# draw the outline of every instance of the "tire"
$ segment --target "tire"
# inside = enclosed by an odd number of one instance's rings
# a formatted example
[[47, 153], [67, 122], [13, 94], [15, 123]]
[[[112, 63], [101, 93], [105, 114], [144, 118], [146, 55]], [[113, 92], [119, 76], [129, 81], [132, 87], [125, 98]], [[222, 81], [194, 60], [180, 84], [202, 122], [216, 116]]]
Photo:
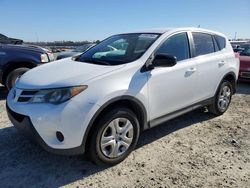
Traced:
[[9, 90], [14, 86], [16, 81], [18, 78], [19, 77], [29, 70], [31, 69], [28, 68], [18, 68], [12, 71], [7, 75], [5, 84], [8, 90]]
[[87, 153], [90, 159], [96, 164], [102, 166], [111, 166], [119, 163], [125, 159], [133, 150], [136, 146], [140, 133], [140, 128], [138, 120], [136, 116], [130, 109], [122, 107], [117, 107], [100, 118], [92, 132], [90, 132], [90, 137], [87, 143]]
[[216, 95], [215, 95], [213, 104], [212, 104], [209, 106], [208, 107], [209, 112], [210, 112], [216, 115], [217, 116], [224, 114], [227, 110], [231, 102], [231, 101], [233, 90], [232, 84], [228, 81], [227, 80], [223, 80], [220, 84], [219, 88], [217, 90]]

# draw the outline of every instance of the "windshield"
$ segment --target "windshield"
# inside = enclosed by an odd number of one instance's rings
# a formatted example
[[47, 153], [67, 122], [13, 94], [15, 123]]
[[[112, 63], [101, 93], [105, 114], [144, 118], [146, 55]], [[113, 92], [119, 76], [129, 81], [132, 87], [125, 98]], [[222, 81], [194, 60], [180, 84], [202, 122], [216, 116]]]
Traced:
[[3, 44], [7, 43], [5, 44], [10, 43], [10, 39], [4, 35], [0, 34], [0, 43], [5, 43]]
[[250, 56], [250, 45], [245, 45], [242, 52], [241, 51], [241, 55]]
[[159, 36], [159, 34], [149, 33], [134, 33], [132, 34], [126, 34], [116, 35], [109, 38], [103, 41], [95, 46], [91, 48], [76, 59], [76, 61], [106, 65], [116, 65], [128, 63], [136, 60], [142, 56], [145, 52], [156, 40]]

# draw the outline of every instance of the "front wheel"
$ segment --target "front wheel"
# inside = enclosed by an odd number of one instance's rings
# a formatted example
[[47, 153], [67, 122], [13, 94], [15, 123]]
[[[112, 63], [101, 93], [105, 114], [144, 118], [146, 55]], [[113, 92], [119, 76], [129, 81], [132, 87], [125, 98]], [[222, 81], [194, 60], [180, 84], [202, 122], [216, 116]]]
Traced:
[[139, 137], [140, 131], [139, 123], [137, 118], [135, 114], [129, 109], [120, 107], [109, 112], [100, 118], [96, 125], [93, 132], [88, 141], [88, 145], [87, 152], [93, 162], [99, 165], [103, 165], [108, 166], [114, 165], [124, 160], [131, 152], [135, 147], [137, 143]]
[[15, 84], [18, 78], [30, 69], [28, 68], [18, 68], [10, 72], [7, 76], [6, 80], [6, 84], [5, 84], [8, 90], [10, 90]]
[[221, 115], [226, 112], [231, 102], [232, 95], [233, 89], [232, 85], [229, 81], [225, 80], [223, 80], [220, 85], [216, 93], [215, 98], [213, 104], [211, 104], [208, 108], [208, 110], [212, 113], [216, 115]]

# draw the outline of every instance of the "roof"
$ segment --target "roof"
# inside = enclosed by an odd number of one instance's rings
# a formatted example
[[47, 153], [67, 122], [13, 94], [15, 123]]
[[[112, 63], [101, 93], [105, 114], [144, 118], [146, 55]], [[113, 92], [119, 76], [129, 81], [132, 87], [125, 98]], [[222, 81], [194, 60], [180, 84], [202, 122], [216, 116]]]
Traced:
[[159, 28], [147, 29], [131, 32], [126, 32], [129, 33], [155, 33], [162, 34], [168, 32], [183, 31], [181, 30], [189, 31], [193, 31], [206, 32], [213, 33], [224, 36], [222, 33], [217, 32], [210, 30], [200, 28], [190, 27], [184, 27], [182, 28]]

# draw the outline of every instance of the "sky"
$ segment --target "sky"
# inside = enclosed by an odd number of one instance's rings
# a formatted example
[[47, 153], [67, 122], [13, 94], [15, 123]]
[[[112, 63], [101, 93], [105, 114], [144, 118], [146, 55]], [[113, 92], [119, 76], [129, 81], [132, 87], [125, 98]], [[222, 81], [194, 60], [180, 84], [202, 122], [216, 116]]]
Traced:
[[156, 0], [0, 0], [0, 33], [10, 37], [19, 38], [29, 42], [44, 41], [73, 40], [71, 41], [94, 40], [101, 40], [109, 36], [114, 34], [145, 29], [156, 28], [191, 27], [200, 27], [217, 31], [224, 33], [230, 38], [234, 38], [237, 31], [237, 38], [250, 38], [250, 0]]

